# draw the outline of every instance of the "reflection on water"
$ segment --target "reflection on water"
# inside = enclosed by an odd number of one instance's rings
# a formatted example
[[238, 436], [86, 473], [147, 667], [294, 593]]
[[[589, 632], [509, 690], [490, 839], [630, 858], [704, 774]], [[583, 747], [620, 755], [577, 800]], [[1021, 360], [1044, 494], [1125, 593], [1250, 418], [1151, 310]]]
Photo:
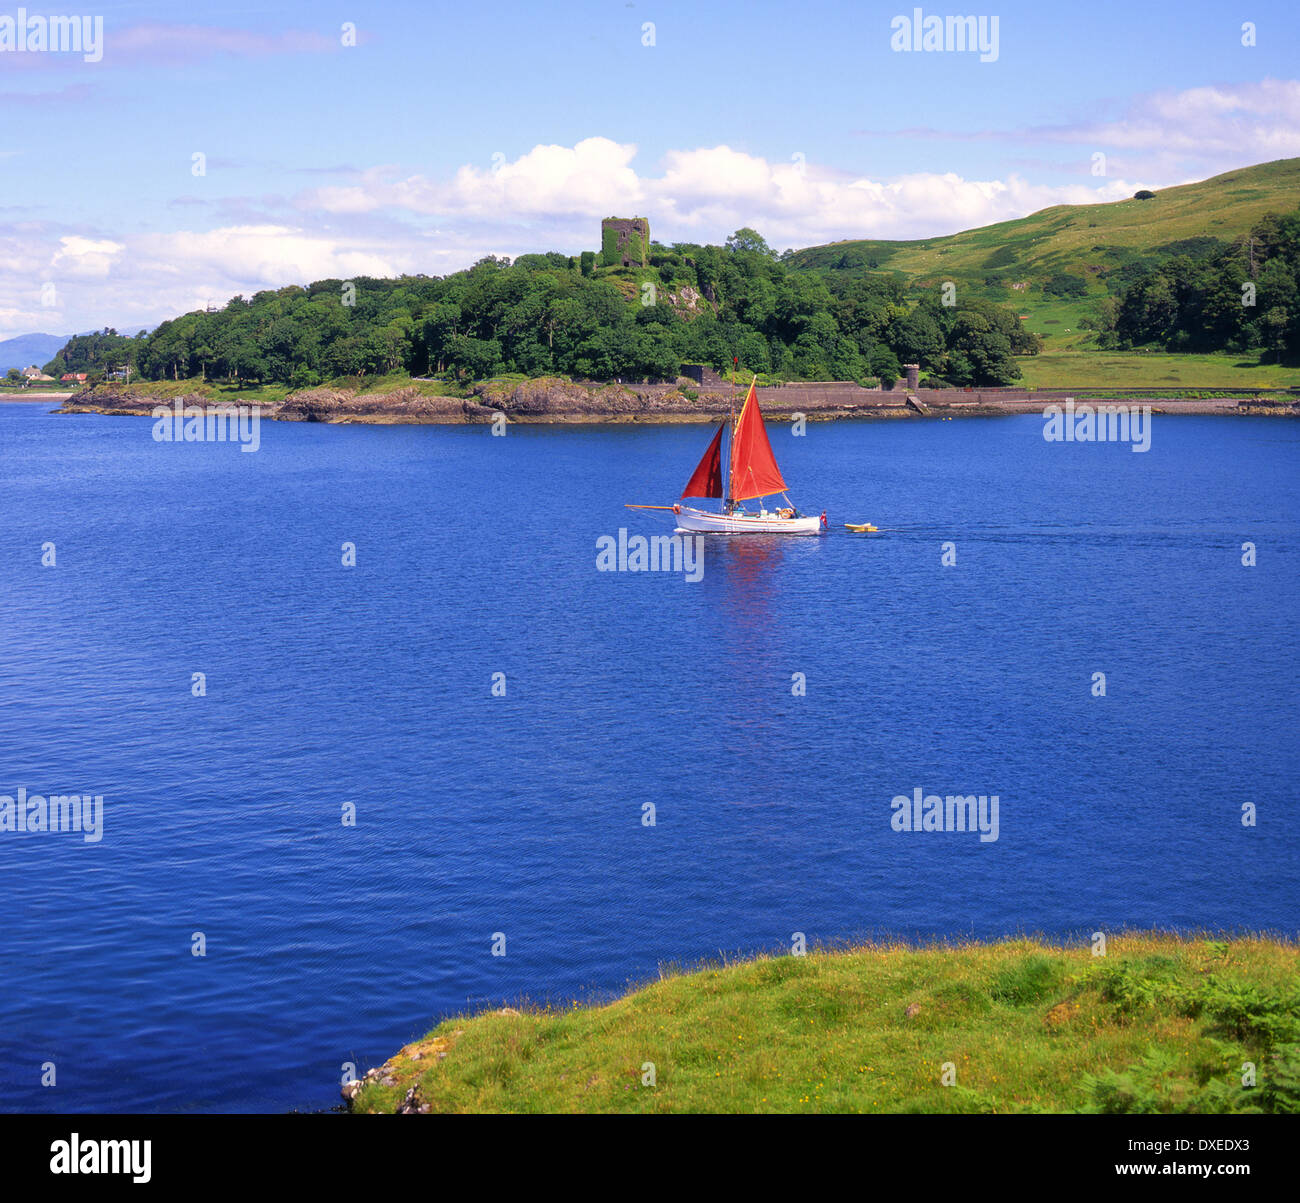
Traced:
[[824, 553], [826, 537], [745, 534], [706, 536], [703, 582], [709, 611], [708, 637], [715, 642], [716, 653], [728, 667], [729, 697], [748, 697], [757, 682], [768, 683], [778, 678], [787, 682], [798, 666], [787, 666], [791, 625], [800, 619], [790, 607], [791, 572], [801, 580]]

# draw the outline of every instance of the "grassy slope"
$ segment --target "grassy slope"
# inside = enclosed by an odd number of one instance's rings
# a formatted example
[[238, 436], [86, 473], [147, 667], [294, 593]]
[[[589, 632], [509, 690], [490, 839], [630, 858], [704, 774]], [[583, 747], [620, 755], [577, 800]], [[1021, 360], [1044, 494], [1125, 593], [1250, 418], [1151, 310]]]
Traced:
[[[1153, 200], [1052, 207], [1022, 218], [938, 238], [903, 242], [878, 240], [850, 241], [798, 251], [791, 262], [798, 267], [829, 267], [846, 249], [874, 252], [883, 271], [899, 271], [915, 279], [982, 278], [990, 271], [1024, 273], [1029, 280], [1062, 271], [1109, 265], [1107, 257], [1097, 247], [1120, 247], [1145, 252], [1188, 237], [1211, 236], [1228, 242], [1244, 234], [1267, 213], [1294, 210], [1300, 191], [1300, 157], [1240, 169], [1204, 181], [1161, 190]], [[991, 270], [985, 266], [991, 254], [1009, 247], [1014, 257], [1011, 263]]]
[[[1151, 373], [1146, 366], [1128, 365], [1122, 378], [1114, 375], [1114, 355], [1091, 352], [1092, 338], [1078, 323], [1108, 292], [1096, 278], [1100, 271], [1115, 267], [1124, 252], [1148, 253], [1179, 240], [1207, 236], [1230, 242], [1245, 235], [1264, 215], [1294, 210], [1300, 197], [1300, 157], [1244, 168], [1199, 182], [1161, 190], [1153, 200], [1053, 207], [1028, 216], [948, 236], [912, 241], [863, 240], [840, 242], [796, 252], [791, 264], [804, 268], [832, 268], [846, 251], [871, 255], [879, 266], [871, 270], [902, 273], [910, 282], [927, 286], [951, 280], [975, 294], [1017, 308], [1027, 328], [1042, 336], [1048, 353], [1082, 352], [1073, 359], [1021, 360], [1029, 387], [1086, 387], [1100, 384], [1203, 387], [1267, 387], [1300, 383], [1300, 374], [1283, 370], [1250, 372], [1240, 356], [1167, 355], [1162, 372]], [[1067, 300], [1042, 294], [1041, 285], [1049, 276], [1063, 272], [1077, 275], [1090, 285], [1087, 297]], [[984, 280], [994, 274], [1006, 284], [990, 287]], [[1013, 289], [1008, 284], [1028, 282], [1029, 288]]]
[[1143, 389], [1176, 389], [1267, 390], [1300, 387], [1300, 367], [1288, 367], [1270, 363], [1262, 364], [1242, 355], [1104, 351], [1095, 350], [1069, 351], [1046, 350], [1035, 356], [1018, 357], [1024, 387], [1032, 389], [1091, 389], [1124, 390], [1132, 394]]
[[[1300, 956], [1296, 946], [1257, 938], [1216, 944], [1157, 935], [1112, 937], [1107, 958], [1026, 940], [925, 949], [891, 946], [755, 960], [662, 979], [607, 1006], [492, 1013], [446, 1021], [388, 1063], [396, 1085], [367, 1084], [353, 1109], [391, 1111], [415, 1082], [433, 1111], [567, 1112], [962, 1111], [1074, 1111], [1095, 1105], [1084, 1075], [1135, 1065], [1153, 1045], [1171, 1055], [1163, 1089], [1175, 1103], [1204, 1079], [1239, 1072], [1241, 1052], [1217, 1049], [1210, 1037], [1224, 1037], [1220, 1018], [1206, 1010], [1194, 1018], [1185, 1000], [1206, 987], [1254, 988], [1288, 1002], [1290, 1022], [1300, 1021], [1295, 992]], [[1155, 983], [1153, 1003], [1135, 1002], [1114, 982]], [[1263, 1067], [1270, 1063], [1266, 1050], [1248, 1035], [1243, 1042]], [[658, 1083], [652, 1088], [641, 1085], [642, 1064], [655, 1063]], [[941, 1065], [956, 1065], [957, 1086], [940, 1085]]]

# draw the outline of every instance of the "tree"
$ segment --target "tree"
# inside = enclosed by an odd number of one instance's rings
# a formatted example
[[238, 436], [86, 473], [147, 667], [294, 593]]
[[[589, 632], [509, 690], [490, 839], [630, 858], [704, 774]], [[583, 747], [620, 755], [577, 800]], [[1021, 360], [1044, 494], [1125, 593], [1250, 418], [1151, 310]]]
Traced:
[[475, 380], [488, 378], [499, 373], [502, 368], [502, 356], [500, 344], [496, 340], [475, 338], [462, 335], [453, 337], [450, 358], [453, 364], [467, 373], [470, 378]]
[[726, 249], [733, 253], [751, 252], [768, 259], [774, 260], [778, 259], [777, 253], [771, 249], [761, 235], [751, 228], [745, 227], [736, 231], [726, 239]]
[[[1021, 375], [1020, 369], [1013, 359], [1010, 339], [986, 314], [974, 309], [957, 311], [949, 341], [950, 351], [958, 354], [950, 355], [949, 374], [955, 383], [979, 385], [1003, 385], [1011, 383]], [[960, 366], [960, 375], [954, 375], [954, 362]]]
[[1282, 362], [1286, 357], [1288, 346], [1287, 334], [1288, 316], [1287, 311], [1279, 306], [1267, 310], [1263, 315], [1260, 322], [1262, 339], [1265, 351], [1278, 362]]
[[943, 334], [938, 324], [929, 312], [919, 309], [897, 317], [889, 325], [889, 343], [904, 362], [914, 362], [928, 371], [938, 371], [942, 367], [945, 351], [945, 344]]
[[450, 342], [459, 332], [462, 319], [459, 306], [449, 302], [437, 302], [426, 309], [423, 315], [422, 338], [425, 349], [425, 370], [442, 372], [448, 366]]
[[901, 366], [895, 353], [886, 346], [881, 345], [874, 348], [868, 360], [871, 374], [879, 378], [882, 386], [886, 389], [892, 389], [901, 373]]

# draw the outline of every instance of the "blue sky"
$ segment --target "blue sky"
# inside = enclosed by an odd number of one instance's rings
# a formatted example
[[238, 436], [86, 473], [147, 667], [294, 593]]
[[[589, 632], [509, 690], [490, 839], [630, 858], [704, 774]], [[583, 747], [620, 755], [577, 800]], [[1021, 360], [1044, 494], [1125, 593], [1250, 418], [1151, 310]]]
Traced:
[[[28, 15], [101, 14], [104, 56], [0, 51], [0, 334], [145, 324], [234, 294], [327, 276], [454, 271], [484, 254], [595, 247], [601, 215], [645, 214], [659, 240], [718, 241], [739, 225], [754, 225], [780, 248], [849, 237], [920, 237], [988, 223], [1054, 204], [1114, 198], [1300, 152], [1300, 7], [1290, 3], [920, 5], [921, 15], [997, 17], [996, 60], [969, 51], [897, 52], [894, 17], [913, 17], [915, 4], [691, 4], [646, 0], [562, 4], [324, 3], [275, 6], [129, 3], [87, 8], [26, 5]], [[1255, 45], [1242, 45], [1245, 21], [1255, 24]], [[356, 26], [356, 45], [343, 45], [347, 22]], [[19, 9], [0, 0], [0, 23]]]

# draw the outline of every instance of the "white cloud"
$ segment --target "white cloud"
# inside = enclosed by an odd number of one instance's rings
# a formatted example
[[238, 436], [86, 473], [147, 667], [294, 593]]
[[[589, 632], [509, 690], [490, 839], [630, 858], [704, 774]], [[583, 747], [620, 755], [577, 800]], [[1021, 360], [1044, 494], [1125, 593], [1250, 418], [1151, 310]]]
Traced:
[[108, 275], [116, 259], [125, 249], [123, 244], [107, 239], [90, 239], [74, 235], [61, 237], [60, 248], [51, 256], [50, 267], [52, 272], [59, 275], [77, 277], [104, 277]]
[[[0, 294], [11, 303], [0, 311], [0, 336], [53, 327], [87, 329], [113, 322], [126, 331], [211, 304], [222, 304], [233, 295], [331, 277], [388, 276], [427, 269], [416, 249], [415, 235], [406, 247], [342, 239], [336, 235], [285, 225], [238, 225], [206, 230], [109, 237], [69, 234], [28, 222], [0, 228]], [[47, 282], [54, 283], [53, 306], [44, 303], [42, 289]]]
[[383, 208], [403, 209], [416, 214], [441, 213], [480, 217], [499, 213], [507, 222], [558, 213], [600, 215], [638, 203], [644, 187], [631, 165], [637, 147], [594, 136], [572, 146], [539, 145], [512, 162], [499, 152], [490, 166], [463, 165], [449, 181], [437, 181], [417, 174], [400, 180], [391, 166], [367, 170], [357, 186], [315, 188], [301, 195], [298, 202], [305, 208], [341, 214], [368, 212]]
[[1131, 149], [1187, 152], [1197, 156], [1229, 155], [1234, 164], [1300, 155], [1300, 80], [1266, 80], [1257, 83], [1199, 87], [1182, 91], [1154, 93], [1137, 101], [1120, 121], [1083, 127], [1073, 133], [1076, 140], [1092, 139]]
[[397, 260], [391, 255], [343, 244], [339, 240], [276, 224], [225, 227], [203, 232], [182, 232], [144, 235], [131, 240], [130, 251], [137, 271], [212, 281], [228, 280], [232, 286], [267, 288], [328, 277], [385, 276], [401, 274]]
[[848, 175], [799, 161], [773, 162], [724, 145], [668, 152], [658, 175], [639, 175], [632, 165], [637, 148], [604, 138], [589, 138], [570, 148], [543, 145], [494, 168], [463, 166], [445, 182], [414, 174], [400, 179], [392, 168], [374, 168], [359, 185], [309, 190], [296, 198], [300, 209], [342, 215], [386, 211], [536, 229], [538, 239], [526, 249], [550, 249], [546, 231], [569, 238], [576, 217], [590, 236], [593, 221], [613, 213], [648, 215], [654, 235], [662, 240], [714, 240], [743, 225], [754, 226], [781, 246], [841, 237], [923, 237], [1014, 217], [1048, 205], [1118, 199], [1134, 191], [1127, 181], [1106, 181], [1096, 185], [1032, 186], [1014, 175], [1005, 180], [966, 180], [954, 174], [915, 173], [886, 181]]
[[[1267, 79], [1253, 83], [1202, 86], [1185, 90], [1150, 93], [1135, 97], [1121, 116], [1111, 119], [1094, 118], [1070, 124], [1038, 125], [1009, 129], [950, 130], [930, 127], [891, 131], [865, 130], [856, 132], [881, 137], [894, 135], [938, 141], [1052, 145], [1068, 148], [1072, 155], [1079, 146], [1108, 154], [1112, 169], [1145, 176], [1149, 182], [1166, 184], [1207, 177], [1247, 164], [1300, 155], [1300, 80]], [[1088, 157], [1075, 160], [1085, 168]]]
[[12, 337], [17, 334], [42, 331], [46, 328], [57, 328], [63, 325], [61, 312], [57, 309], [22, 309], [9, 307], [0, 309], [0, 338]]

